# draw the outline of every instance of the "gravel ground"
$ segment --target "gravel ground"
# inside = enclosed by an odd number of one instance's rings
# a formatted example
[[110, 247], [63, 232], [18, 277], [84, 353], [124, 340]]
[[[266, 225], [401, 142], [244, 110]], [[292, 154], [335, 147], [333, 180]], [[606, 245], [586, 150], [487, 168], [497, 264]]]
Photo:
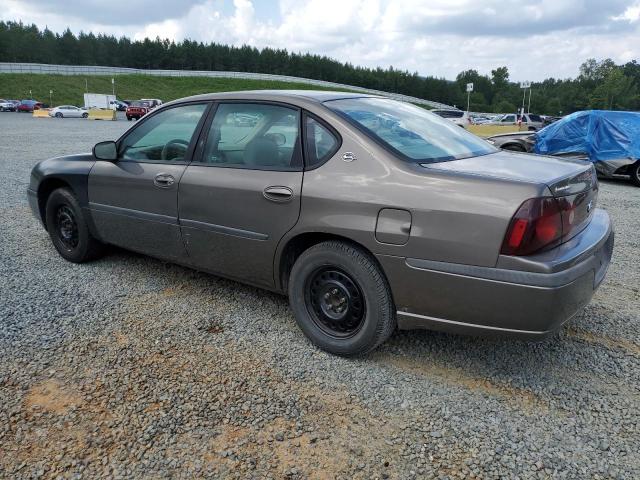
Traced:
[[355, 361], [331, 356], [312, 347], [296, 326], [284, 297], [119, 250], [96, 262], [83, 265], [68, 264], [56, 254], [46, 234], [29, 212], [25, 195], [30, 169], [41, 158], [87, 150], [96, 142], [117, 137], [129, 123], [34, 119], [23, 114], [0, 114], [0, 160], [5, 180], [1, 193], [0, 328], [0, 477], [7, 478], [156, 478], [160, 477], [291, 478], [640, 478], [640, 270], [638, 266], [640, 190], [622, 181], [602, 182], [599, 202], [613, 217], [618, 237], [608, 276], [589, 307], [557, 335], [541, 343], [465, 337], [427, 332], [399, 332], [377, 351]]

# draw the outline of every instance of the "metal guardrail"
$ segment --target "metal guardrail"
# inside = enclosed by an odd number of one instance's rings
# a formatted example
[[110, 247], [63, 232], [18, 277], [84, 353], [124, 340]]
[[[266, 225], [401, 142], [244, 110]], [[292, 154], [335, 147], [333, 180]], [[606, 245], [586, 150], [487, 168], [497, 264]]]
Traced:
[[18, 63], [0, 62], [0, 73], [56, 74], [61, 75], [145, 75], [175, 77], [196, 77], [229, 78], [294, 82], [331, 88], [346, 89], [371, 94], [384, 96], [398, 100], [427, 106], [440, 109], [455, 109], [455, 108], [442, 103], [396, 93], [382, 91], [355, 86], [313, 79], [282, 75], [226, 71], [161, 70], [157, 70], [101, 66], [86, 66], [64, 65], [29, 63]]

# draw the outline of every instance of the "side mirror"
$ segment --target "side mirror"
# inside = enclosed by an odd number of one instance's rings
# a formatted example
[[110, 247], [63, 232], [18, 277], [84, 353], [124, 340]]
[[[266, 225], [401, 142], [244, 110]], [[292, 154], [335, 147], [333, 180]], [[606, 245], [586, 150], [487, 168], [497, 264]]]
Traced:
[[100, 160], [112, 161], [116, 161], [118, 157], [116, 142], [112, 141], [105, 141], [96, 144], [93, 148], [93, 153], [94, 157]]

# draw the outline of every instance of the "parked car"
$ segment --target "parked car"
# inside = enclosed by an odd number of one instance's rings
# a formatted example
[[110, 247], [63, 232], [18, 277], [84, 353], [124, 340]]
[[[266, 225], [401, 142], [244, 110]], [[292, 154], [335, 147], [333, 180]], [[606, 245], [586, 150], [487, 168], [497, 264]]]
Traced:
[[640, 113], [634, 112], [606, 111], [593, 110], [578, 112], [567, 116], [536, 133], [524, 132], [497, 135], [487, 138], [488, 142], [497, 147], [507, 150], [581, 159], [593, 163], [598, 175], [605, 178], [612, 178], [620, 176], [628, 177], [635, 185], [640, 186], [640, 125]]
[[[178, 100], [155, 109], [115, 141], [99, 142], [90, 153], [43, 160], [32, 171], [27, 197], [34, 214], [41, 220], [60, 256], [72, 262], [83, 262], [99, 256], [107, 243], [288, 295], [297, 324], [313, 343], [335, 354], [350, 355], [369, 351], [385, 341], [395, 329], [425, 328], [466, 333], [498, 333], [538, 339], [559, 328], [587, 304], [605, 276], [614, 244], [608, 213], [596, 208], [598, 184], [592, 164], [502, 152], [480, 138], [419, 107], [376, 96], [337, 92], [291, 91], [257, 91], [201, 95]], [[260, 118], [253, 126], [238, 126], [228, 119], [239, 116]]]
[[150, 109], [153, 109], [163, 104], [162, 100], [158, 99], [150, 99], [145, 98], [141, 99], [141, 100], [148, 103]]
[[74, 106], [70, 105], [61, 105], [50, 110], [48, 114], [49, 116], [59, 118], [87, 118], [89, 114], [88, 113], [87, 109]]
[[514, 114], [504, 114], [494, 119], [491, 124], [495, 125], [519, 125], [526, 126], [528, 131], [537, 131], [545, 126], [542, 117], [536, 114], [526, 114], [522, 115]]
[[17, 112], [26, 112], [30, 113], [41, 108], [43, 108], [43, 104], [40, 102], [32, 100], [23, 100], [18, 104], [17, 108]]
[[17, 107], [20, 102], [16, 100], [10, 100], [0, 99], [0, 111], [3, 112], [15, 112], [17, 111]]
[[119, 111], [126, 111], [128, 104], [122, 101], [118, 100], [114, 100], [110, 102], [111, 107], [116, 110]]
[[464, 111], [458, 110], [448, 110], [432, 110], [432, 112], [441, 117], [447, 119], [464, 128], [471, 123], [468, 113]]
[[132, 101], [126, 108], [125, 112], [127, 120], [130, 121], [133, 119], [138, 120], [150, 111], [150, 106], [149, 102], [145, 101]]

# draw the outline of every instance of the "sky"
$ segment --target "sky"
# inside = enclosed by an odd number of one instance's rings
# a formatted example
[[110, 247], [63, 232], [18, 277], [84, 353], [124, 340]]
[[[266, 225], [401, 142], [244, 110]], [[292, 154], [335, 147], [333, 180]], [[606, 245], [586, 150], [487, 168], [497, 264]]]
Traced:
[[140, 39], [157, 37], [178, 40], [184, 39], [261, 47], [285, 48], [290, 51], [321, 54], [356, 65], [385, 68], [389, 66], [425, 75], [454, 79], [460, 71], [472, 68], [485, 75], [498, 66], [508, 66], [512, 81], [538, 81], [548, 77], [565, 78], [577, 76], [580, 64], [588, 58], [612, 58], [617, 64], [640, 58], [640, 0], [257, 0], [0, 0], [0, 20], [19, 20], [60, 32], [69, 27], [74, 33], [93, 31]]

